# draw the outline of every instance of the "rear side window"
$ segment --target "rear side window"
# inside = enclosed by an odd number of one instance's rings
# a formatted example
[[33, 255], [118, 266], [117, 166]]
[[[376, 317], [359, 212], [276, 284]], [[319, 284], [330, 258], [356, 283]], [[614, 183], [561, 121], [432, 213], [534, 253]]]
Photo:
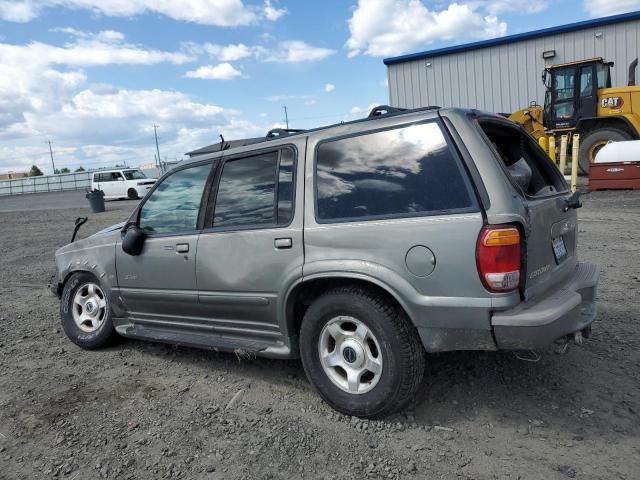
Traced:
[[317, 191], [316, 196], [318, 221], [343, 221], [374, 218], [462, 212], [477, 208], [470, 191], [470, 186], [456, 156], [452, 152], [438, 123], [431, 122], [321, 143], [317, 149], [316, 166]]
[[293, 213], [293, 185], [295, 158], [293, 150], [287, 148], [280, 151], [266, 153], [227, 161], [224, 165], [218, 188], [214, 210], [213, 227], [218, 228], [236, 228], [276, 226], [290, 223]]

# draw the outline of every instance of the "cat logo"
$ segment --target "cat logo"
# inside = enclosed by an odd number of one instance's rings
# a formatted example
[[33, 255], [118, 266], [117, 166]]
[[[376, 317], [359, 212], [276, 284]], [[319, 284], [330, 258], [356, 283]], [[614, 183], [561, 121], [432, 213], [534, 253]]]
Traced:
[[623, 107], [624, 101], [621, 97], [606, 97], [601, 99], [601, 108], [619, 109]]

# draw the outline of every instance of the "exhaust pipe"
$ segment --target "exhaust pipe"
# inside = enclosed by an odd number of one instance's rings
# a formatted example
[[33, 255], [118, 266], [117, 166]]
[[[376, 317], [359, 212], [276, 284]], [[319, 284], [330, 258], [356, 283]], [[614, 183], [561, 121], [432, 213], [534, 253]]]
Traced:
[[629, 66], [628, 75], [628, 86], [635, 86], [636, 84], [636, 70], [638, 63], [638, 58], [637, 58], [631, 62]]

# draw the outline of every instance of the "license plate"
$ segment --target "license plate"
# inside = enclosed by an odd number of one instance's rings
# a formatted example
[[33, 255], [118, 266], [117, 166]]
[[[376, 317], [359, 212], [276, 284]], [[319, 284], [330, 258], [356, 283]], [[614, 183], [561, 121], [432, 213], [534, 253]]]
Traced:
[[563, 237], [561, 236], [552, 239], [552, 243], [555, 259], [559, 263], [566, 257], [567, 253]]

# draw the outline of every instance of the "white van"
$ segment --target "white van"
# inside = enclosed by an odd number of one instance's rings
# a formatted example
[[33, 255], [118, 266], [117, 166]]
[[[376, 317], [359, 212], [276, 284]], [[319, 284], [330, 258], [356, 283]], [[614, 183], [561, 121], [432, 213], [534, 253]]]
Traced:
[[137, 169], [115, 169], [113, 170], [106, 170], [93, 173], [91, 189], [103, 190], [106, 199], [115, 199], [122, 198], [137, 199], [143, 197], [152, 187], [157, 180], [147, 178], [143, 172]]

